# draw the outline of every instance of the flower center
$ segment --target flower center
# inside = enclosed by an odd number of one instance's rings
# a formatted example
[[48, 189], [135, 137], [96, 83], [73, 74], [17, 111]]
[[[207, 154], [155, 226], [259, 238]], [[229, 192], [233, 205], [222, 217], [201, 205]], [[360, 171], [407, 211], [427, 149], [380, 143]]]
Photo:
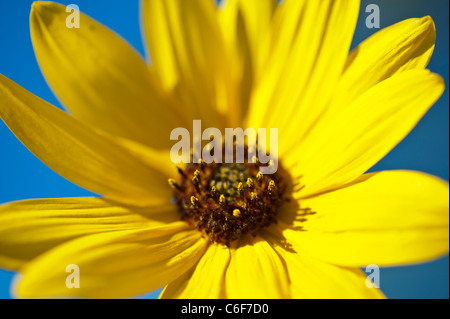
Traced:
[[279, 173], [261, 175], [259, 168], [266, 165], [258, 163], [228, 164], [221, 164], [215, 163], [207, 164], [202, 161], [198, 164], [188, 164], [184, 170], [178, 168], [181, 177], [179, 182], [169, 178], [169, 183], [175, 190], [175, 198], [184, 219], [208, 236], [211, 241], [228, 245], [233, 241], [246, 234], [256, 235], [260, 229], [267, 227], [276, 221], [277, 210], [284, 200], [283, 196], [286, 188], [285, 182]]

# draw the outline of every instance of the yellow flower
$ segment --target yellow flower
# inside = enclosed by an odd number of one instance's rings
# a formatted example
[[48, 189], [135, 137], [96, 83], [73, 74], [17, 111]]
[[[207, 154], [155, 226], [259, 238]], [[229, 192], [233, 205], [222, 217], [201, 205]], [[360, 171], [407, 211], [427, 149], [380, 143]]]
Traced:
[[[441, 78], [425, 69], [434, 48], [435, 30], [431, 17], [406, 20], [376, 33], [348, 55], [359, 8], [358, 1], [311, 1], [289, 0], [278, 6], [275, 0], [228, 0], [217, 9], [211, 1], [143, 1], [143, 18], [151, 65], [147, 65], [120, 36], [83, 14], [78, 29], [67, 29], [65, 6], [48, 2], [34, 2], [31, 14], [31, 34], [35, 52], [45, 77], [70, 114], [48, 104], [5, 77], [0, 75], [0, 116], [21, 142], [48, 166], [67, 179], [103, 197], [99, 198], [66, 198], [26, 200], [0, 206], [0, 266], [20, 272], [15, 282], [15, 293], [22, 297], [77, 296], [90, 297], [132, 297], [165, 286], [162, 297], [211, 298], [379, 298], [382, 292], [366, 287], [366, 276], [358, 267], [373, 264], [382, 266], [418, 262], [439, 256], [449, 251], [448, 183], [422, 173], [409, 171], [391, 171], [363, 174], [404, 138], [445, 89]], [[226, 222], [205, 213], [206, 195], [184, 196], [177, 188], [204, 191], [205, 173], [193, 171], [193, 164], [179, 174], [169, 157], [171, 129], [178, 127], [190, 128], [194, 119], [201, 119], [206, 127], [279, 128], [279, 157], [285, 176], [272, 181], [266, 176], [243, 176], [233, 194], [225, 194], [219, 185], [211, 188], [211, 197], [226, 216]], [[264, 202], [265, 210], [267, 225], [257, 222], [254, 231], [226, 230], [249, 218], [244, 208]], [[66, 287], [67, 265], [77, 265], [80, 270], [80, 289]], [[217, 230], [203, 219], [208, 216], [229, 235], [212, 235], [205, 230]], [[242, 201], [242, 206], [230, 207], [232, 201]], [[180, 209], [189, 217], [181, 219]], [[170, 202], [175, 193], [177, 204]]]

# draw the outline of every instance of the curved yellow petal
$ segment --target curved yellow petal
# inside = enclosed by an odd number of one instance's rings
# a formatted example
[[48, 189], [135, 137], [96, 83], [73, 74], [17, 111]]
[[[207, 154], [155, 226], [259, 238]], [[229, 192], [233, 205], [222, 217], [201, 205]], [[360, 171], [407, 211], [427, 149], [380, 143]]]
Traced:
[[[145, 63], [135, 50], [119, 36], [109, 29], [86, 15], [80, 13], [80, 28], [66, 28], [66, 21], [69, 17], [65, 5], [49, 2], [33, 2], [30, 19], [31, 35], [36, 56], [44, 76], [55, 93], [74, 116], [90, 125], [100, 128], [112, 134], [132, 139], [153, 147], [168, 148], [172, 145], [169, 136], [172, 129], [180, 126], [183, 121], [175, 105], [164, 96], [156, 78], [149, 73]], [[161, 139], [161, 134], [168, 137]]]
[[259, 128], [279, 128], [279, 152], [281, 156], [290, 150], [289, 143], [294, 136], [299, 139], [310, 130], [327, 105], [344, 68], [351, 42], [358, 15], [359, 1], [336, 1], [328, 0], [324, 1], [286, 0], [278, 8], [273, 19], [272, 34], [269, 56], [264, 67], [264, 73], [257, 85], [252, 97], [248, 120], [249, 126]]
[[331, 263], [347, 266], [365, 266], [370, 264], [385, 265], [393, 265], [423, 261], [440, 256], [449, 251], [449, 188], [447, 183], [426, 174], [408, 171], [385, 171], [385, 172], [366, 174], [347, 187], [302, 200], [300, 204], [316, 213], [304, 217], [303, 221], [295, 224], [300, 230], [288, 228], [283, 231], [284, 236], [292, 243], [297, 251]]
[[[250, 63], [253, 71], [255, 73], [254, 77], [258, 78], [262, 69], [262, 64], [264, 60], [264, 54], [267, 54], [266, 43], [269, 39], [271, 28], [272, 19], [277, 7], [277, 0], [226, 0], [221, 2], [218, 12], [219, 16], [219, 20], [228, 49], [236, 49], [241, 51], [248, 49], [252, 58], [246, 63]], [[239, 40], [245, 32], [245, 39], [247, 43], [243, 43]], [[239, 56], [244, 56], [246, 53], [240, 52]], [[239, 27], [241, 22], [243, 28]]]
[[[21, 271], [22, 275], [17, 277], [14, 285], [16, 294], [20, 297], [39, 297], [76, 296], [94, 298], [117, 298], [134, 296], [148, 292], [167, 284], [189, 270], [199, 259], [203, 253], [207, 242], [201, 238], [201, 233], [188, 227], [187, 223], [181, 221], [176, 223], [138, 230], [105, 233], [87, 236], [71, 241], [45, 253], [26, 265]], [[68, 288], [65, 281], [69, 275], [66, 271], [67, 265], [77, 265], [79, 269], [80, 288]]]
[[234, 81], [234, 89], [240, 97], [238, 106], [237, 104], [233, 111], [238, 113], [238, 118], [243, 118], [247, 115], [250, 99], [254, 84], [263, 74], [263, 66], [269, 52], [270, 37], [271, 31], [271, 22], [277, 6], [277, 0], [226, 0], [221, 2], [217, 12], [226, 47], [226, 51], [231, 62], [232, 77]]
[[211, 244], [203, 256], [193, 270], [187, 273], [165, 287], [160, 297], [161, 298], [176, 299], [174, 298], [187, 299], [223, 298], [225, 291], [224, 292], [225, 273], [230, 260], [230, 255], [229, 248], [223, 245], [215, 244]]
[[346, 69], [340, 80], [332, 103], [337, 111], [348, 104], [375, 84], [380, 82], [397, 73], [416, 68], [420, 69], [426, 67], [434, 50], [436, 35], [434, 23], [431, 17], [427, 16], [422, 18], [414, 18], [405, 20], [391, 26], [383, 29], [373, 35], [363, 42], [348, 56]]
[[374, 86], [351, 104], [333, 117], [319, 123], [306, 139], [299, 142], [285, 158], [283, 162], [291, 171], [294, 176], [302, 176], [298, 181], [303, 188], [297, 196], [304, 197], [309, 196], [313, 193], [335, 188], [350, 182], [359, 177], [395, 147], [412, 129], [443, 92], [444, 85], [441, 77], [426, 70], [419, 70], [415, 69], [400, 73]]
[[379, 289], [366, 285], [367, 276], [358, 268], [341, 267], [323, 262], [300, 252], [296, 252], [290, 248], [285, 248], [281, 240], [267, 232], [269, 235], [264, 236], [270, 243], [284, 261], [288, 270], [292, 298], [301, 299], [382, 299], [384, 296]]
[[120, 206], [116, 203], [100, 198], [59, 198], [57, 199], [39, 199], [14, 202], [0, 206], [0, 267], [8, 269], [18, 270], [27, 262], [53, 247], [78, 237], [98, 233], [143, 228], [155, 225], [161, 225], [179, 220], [180, 216], [174, 204], [169, 204], [139, 209], [125, 206]]
[[268, 243], [260, 237], [252, 238], [254, 237], [241, 237], [238, 243], [232, 244], [231, 251], [231, 259], [225, 277], [226, 298], [236, 299], [287, 298], [290, 297], [288, 276], [287, 276], [285, 267], [279, 257]]
[[238, 15], [241, 14], [245, 24], [245, 30], [248, 36], [249, 45], [254, 56], [255, 54], [254, 62], [258, 61], [257, 55], [261, 53], [257, 49], [261, 47], [262, 42], [266, 41], [267, 34], [270, 30], [272, 18], [277, 7], [277, 0], [225, 0], [220, 4], [220, 8], [226, 16], [223, 22], [227, 22], [225, 26], [223, 26], [223, 31], [227, 33], [225, 38], [232, 38], [237, 36], [235, 29], [237, 25]]
[[234, 115], [227, 110], [234, 103], [230, 86], [230, 72], [224, 47], [224, 43], [216, 14], [216, 9], [213, 1], [205, 0], [193, 0], [188, 2], [181, 0], [170, 0], [162, 1], [144, 0], [142, 7], [143, 24], [152, 64], [152, 68], [158, 76], [165, 89], [173, 93], [181, 102], [186, 111], [185, 116], [189, 119], [202, 119], [205, 123], [206, 127], [210, 126], [222, 129], [227, 121], [227, 117]]
[[[160, 153], [150, 150], [146, 153], [146, 148], [137, 146], [129, 147], [105, 134], [89, 127], [68, 114], [40, 99], [0, 74], [0, 117], [24, 145], [42, 161], [60, 175], [77, 184], [92, 191], [121, 202], [143, 206], [166, 202], [172, 197], [172, 191], [167, 185], [167, 179], [173, 168], [169, 158], [168, 152]], [[139, 148], [139, 153], [145, 153], [149, 157], [154, 158], [153, 162], [148, 159], [144, 160], [143, 155], [135, 156]]]

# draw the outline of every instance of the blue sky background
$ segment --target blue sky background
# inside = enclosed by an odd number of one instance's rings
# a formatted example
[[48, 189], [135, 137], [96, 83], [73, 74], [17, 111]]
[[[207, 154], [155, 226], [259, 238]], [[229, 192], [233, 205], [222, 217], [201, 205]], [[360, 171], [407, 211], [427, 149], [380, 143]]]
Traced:
[[[382, 28], [407, 18], [430, 15], [436, 23], [437, 35], [436, 48], [428, 68], [444, 78], [446, 86], [444, 94], [407, 138], [373, 168], [374, 171], [392, 169], [407, 169], [418, 170], [436, 175], [448, 181], [449, 173], [449, 1], [443, 0], [374, 0], [362, 2], [360, 15], [354, 40], [353, 47], [376, 31], [365, 27], [365, 7], [372, 2], [380, 7]], [[67, 181], [48, 168], [28, 151], [0, 120], [0, 203], [31, 198], [89, 196], [91, 193]], [[29, 14], [32, 0], [18, 0], [12, 1], [0, 0], [0, 73], [10, 78], [33, 93], [55, 105], [61, 106], [45, 82], [35, 58], [29, 32]], [[404, 267], [382, 268], [381, 273], [381, 288], [389, 298], [449, 298], [449, 258], [447, 256], [428, 263]], [[86, 13], [114, 30], [122, 36], [143, 55], [145, 54], [140, 32], [139, 15], [139, 1], [101, 0], [58, 1], [64, 4], [76, 3], [82, 12]], [[0, 269], [0, 298], [10, 298], [9, 287], [13, 273]], [[150, 293], [143, 298], [155, 298], [158, 294]]]

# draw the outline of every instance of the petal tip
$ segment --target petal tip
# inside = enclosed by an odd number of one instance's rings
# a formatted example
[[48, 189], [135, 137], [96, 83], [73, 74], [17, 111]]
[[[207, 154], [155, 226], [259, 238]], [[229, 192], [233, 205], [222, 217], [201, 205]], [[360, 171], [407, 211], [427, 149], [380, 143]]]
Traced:
[[34, 13], [41, 13], [45, 10], [46, 10], [51, 6], [55, 4], [56, 3], [45, 1], [34, 1], [31, 6], [31, 12]]
[[33, 23], [33, 18], [48, 18], [62, 10], [63, 12], [65, 6], [58, 3], [53, 2], [49, 1], [34, 1], [31, 6], [31, 10], [30, 14], [31, 20]]
[[434, 22], [432, 18], [430, 18], [432, 17], [428, 15], [420, 18], [417, 18], [416, 20], [418, 23], [429, 24], [431, 25], [432, 23], [434, 26]]
[[435, 32], [435, 25], [434, 21], [431, 16], [428, 15], [423, 17], [414, 19], [413, 23], [417, 24], [426, 31], [429, 32]]

